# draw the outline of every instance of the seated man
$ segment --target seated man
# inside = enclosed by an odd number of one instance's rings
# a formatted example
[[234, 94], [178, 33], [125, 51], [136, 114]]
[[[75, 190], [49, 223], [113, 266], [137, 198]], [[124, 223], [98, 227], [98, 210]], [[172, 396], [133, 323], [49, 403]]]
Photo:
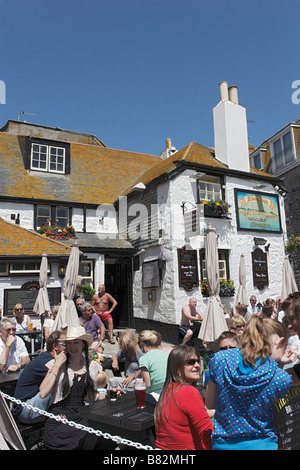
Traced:
[[[117, 302], [111, 295], [105, 292], [105, 284], [100, 284], [98, 288], [98, 293], [92, 297], [92, 305], [96, 313], [108, 329], [110, 338], [109, 341], [113, 345], [115, 342], [113, 336], [113, 320], [111, 315], [112, 311], [116, 308]], [[109, 310], [109, 302], [112, 304]], [[104, 335], [101, 339], [102, 340], [104, 339]]]
[[[46, 345], [46, 351], [41, 352], [24, 370], [18, 380], [14, 395], [15, 398], [27, 403], [42, 410], [47, 411], [53, 398], [49, 394], [46, 398], [42, 399], [39, 394], [39, 387], [46, 375], [48, 371], [46, 364], [58, 354], [65, 350], [65, 333], [55, 330], [48, 337]], [[12, 412], [14, 416], [22, 423], [28, 424], [42, 422], [45, 420], [45, 416], [33, 411], [28, 408], [21, 405], [13, 404]]]
[[105, 335], [105, 327], [102, 321], [94, 311], [90, 303], [84, 302], [81, 306], [81, 313], [80, 322], [83, 326], [88, 334], [93, 336], [94, 341], [99, 341], [100, 345]]
[[197, 299], [194, 297], [190, 297], [188, 305], [183, 306], [181, 312], [181, 320], [179, 326], [179, 333], [184, 337], [182, 343], [183, 344], [187, 343], [193, 336], [197, 336], [199, 332], [200, 326], [193, 324], [192, 320], [201, 319], [201, 314], [197, 306]]
[[20, 337], [16, 336], [16, 324], [14, 320], [4, 317], [0, 323], [0, 372], [4, 371], [7, 372], [14, 372], [26, 366], [30, 362], [30, 358], [24, 342]]

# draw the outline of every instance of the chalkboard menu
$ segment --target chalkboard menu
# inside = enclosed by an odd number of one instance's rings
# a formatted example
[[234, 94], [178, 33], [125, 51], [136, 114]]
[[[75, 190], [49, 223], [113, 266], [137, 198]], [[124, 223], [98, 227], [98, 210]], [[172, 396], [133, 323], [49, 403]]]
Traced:
[[[4, 302], [3, 315], [8, 316], [13, 314], [13, 308], [17, 303], [21, 303], [24, 307], [24, 313], [28, 315], [35, 315], [33, 308], [38, 294], [39, 288], [32, 288], [28, 290], [16, 289], [4, 289]], [[58, 305], [61, 301], [61, 288], [47, 288], [50, 306], [52, 307]]]
[[256, 248], [252, 253], [252, 261], [253, 279], [253, 283], [259, 290], [263, 290], [267, 286], [269, 285], [268, 272], [267, 253], [263, 252], [260, 248]]
[[142, 265], [142, 284], [143, 288], [160, 287], [161, 285], [161, 270], [159, 267], [159, 261], [157, 258], [156, 260], [144, 262]]
[[197, 250], [190, 250], [178, 249], [178, 259], [179, 281], [179, 287], [183, 287], [185, 290], [189, 291], [193, 289], [194, 287], [199, 285], [198, 269], [198, 265]]

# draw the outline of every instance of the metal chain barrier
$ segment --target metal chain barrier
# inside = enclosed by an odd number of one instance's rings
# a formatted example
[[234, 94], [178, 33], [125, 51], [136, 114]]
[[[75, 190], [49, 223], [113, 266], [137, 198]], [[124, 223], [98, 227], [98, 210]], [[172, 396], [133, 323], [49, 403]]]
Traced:
[[140, 443], [134, 442], [130, 440], [122, 438], [119, 436], [113, 436], [108, 433], [104, 433], [100, 430], [96, 430], [91, 427], [86, 426], [69, 420], [58, 415], [55, 415], [46, 411], [45, 411], [21, 401], [2, 392], [1, 393], [2, 397], [15, 403], [47, 417], [54, 419], [75, 428], [89, 433], [94, 434], [98, 437], [102, 437], [105, 439], [109, 439], [113, 441], [118, 444], [135, 447], [137, 449], [149, 450], [153, 450], [152, 446], [145, 445], [145, 446]]

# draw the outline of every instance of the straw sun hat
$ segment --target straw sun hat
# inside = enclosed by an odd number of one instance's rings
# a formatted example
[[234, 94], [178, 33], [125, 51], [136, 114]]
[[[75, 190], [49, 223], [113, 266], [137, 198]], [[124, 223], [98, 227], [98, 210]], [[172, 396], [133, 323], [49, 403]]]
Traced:
[[69, 327], [67, 331], [66, 341], [70, 341], [72, 340], [79, 339], [84, 341], [87, 342], [88, 346], [92, 346], [90, 345], [94, 342], [92, 335], [86, 333], [85, 328], [82, 326], [76, 326], [74, 327]]

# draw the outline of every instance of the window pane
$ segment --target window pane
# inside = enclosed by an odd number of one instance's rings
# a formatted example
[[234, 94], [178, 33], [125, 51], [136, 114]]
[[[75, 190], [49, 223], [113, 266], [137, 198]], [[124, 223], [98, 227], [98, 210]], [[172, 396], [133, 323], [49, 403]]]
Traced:
[[275, 155], [279, 154], [282, 150], [281, 145], [281, 140], [279, 139], [275, 141], [274, 144], [274, 151]]

